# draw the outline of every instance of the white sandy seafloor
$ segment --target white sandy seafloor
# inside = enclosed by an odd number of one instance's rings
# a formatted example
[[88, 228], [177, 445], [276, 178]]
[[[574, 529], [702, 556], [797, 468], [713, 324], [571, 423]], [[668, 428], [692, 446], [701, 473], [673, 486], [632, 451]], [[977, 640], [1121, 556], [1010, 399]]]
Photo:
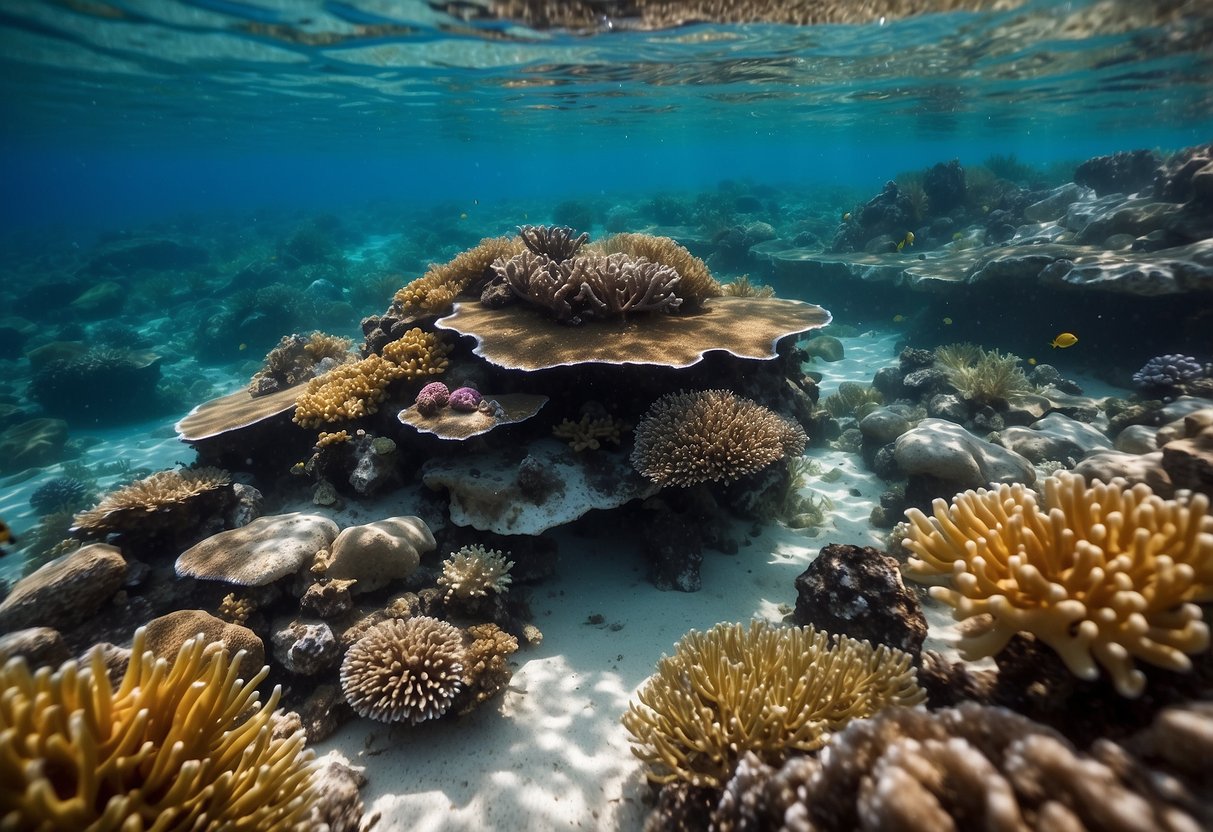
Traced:
[[[316, 749], [365, 768], [369, 781], [362, 794], [369, 814], [379, 813], [378, 830], [476, 830], [639, 829], [648, 810], [642, 771], [619, 721], [635, 691], [689, 629], [704, 630], [719, 622], [782, 618], [781, 605], [795, 605], [794, 580], [827, 542], [883, 547], [884, 532], [870, 527], [867, 517], [886, 485], [862, 467], [856, 455], [814, 447], [808, 453], [826, 472], [837, 467], [844, 475], [830, 484], [811, 477], [807, 490], [828, 497], [834, 504], [824, 527], [809, 533], [771, 524], [734, 556], [705, 549], [699, 593], [660, 592], [646, 581], [642, 555], [632, 547], [613, 546], [611, 541], [559, 534], [559, 573], [535, 589], [531, 606], [544, 639], [540, 647], [519, 650], [513, 682], [502, 698], [459, 720], [396, 728], [362, 720], [348, 723]], [[841, 380], [869, 382], [877, 368], [895, 362], [895, 334], [871, 334], [845, 340], [846, 359], [812, 368], [824, 372], [823, 395], [830, 394]], [[945, 612], [930, 608], [928, 617], [935, 634], [951, 622]], [[735, 534], [740, 541], [751, 524], [739, 522]], [[601, 624], [587, 623], [594, 614], [604, 616]]]

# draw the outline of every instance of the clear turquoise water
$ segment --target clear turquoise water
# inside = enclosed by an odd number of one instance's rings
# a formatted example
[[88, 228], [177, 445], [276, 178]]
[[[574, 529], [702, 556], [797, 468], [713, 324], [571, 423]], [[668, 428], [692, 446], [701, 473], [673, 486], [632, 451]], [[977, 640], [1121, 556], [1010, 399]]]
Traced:
[[381, 196], [412, 203], [617, 193], [709, 186], [726, 177], [768, 182], [838, 183], [873, 190], [896, 172], [955, 157], [972, 164], [996, 152], [1034, 163], [1068, 161], [1131, 147], [1177, 148], [1213, 137], [1213, 6], [1207, 2], [1037, 2], [995, 12], [962, 12], [859, 24], [806, 27], [693, 25], [657, 32], [630, 31], [605, 19], [596, 34], [538, 32], [499, 22], [466, 23], [419, 2], [284, 0], [167, 2], [163, 0], [12, 0], [0, 5], [0, 172], [4, 227], [51, 222], [85, 226], [162, 217], [167, 213], [269, 204], [325, 209]]

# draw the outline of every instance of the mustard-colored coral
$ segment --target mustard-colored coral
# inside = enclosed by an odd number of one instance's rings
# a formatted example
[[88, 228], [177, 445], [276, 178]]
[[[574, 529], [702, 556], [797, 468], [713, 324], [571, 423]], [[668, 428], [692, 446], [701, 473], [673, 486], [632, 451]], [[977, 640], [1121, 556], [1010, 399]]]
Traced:
[[227, 471], [212, 467], [203, 468], [162, 471], [130, 483], [105, 495], [95, 507], [75, 515], [73, 519], [73, 531], [95, 537], [127, 528], [133, 524], [137, 527], [141, 520], [167, 508], [187, 503], [201, 496], [230, 485], [230, 477]]
[[634, 430], [635, 442], [631, 460], [637, 471], [659, 485], [687, 486], [707, 482], [731, 482], [762, 469], [786, 455], [800, 455], [808, 440], [801, 426], [751, 400], [737, 396], [729, 390], [717, 390], [668, 393], [654, 403]]
[[301, 731], [287, 737], [274, 737], [272, 718], [280, 693], [278, 689], [260, 706], [256, 689], [269, 669], [245, 681], [238, 674], [242, 652], [231, 657], [225, 649], [193, 638], [185, 643], [173, 663], [146, 651], [143, 629], [135, 633], [130, 664], [116, 689], [111, 687], [102, 650], [95, 649], [83, 666], [72, 660], [55, 671], [44, 667], [33, 673], [22, 658], [11, 660], [0, 671], [0, 826], [6, 829], [79, 830], [91, 832], [141, 832], [145, 830], [301, 830], [311, 828], [313, 765]]
[[684, 301], [683, 311], [697, 306], [706, 298], [721, 296], [724, 292], [720, 283], [713, 278], [709, 269], [705, 263], [671, 238], [640, 233], [619, 233], [587, 246], [588, 250], [605, 254], [623, 253], [635, 258], [645, 258], [654, 263], [673, 268], [681, 278], [678, 287], [678, 294]]
[[341, 364], [356, 360], [351, 352], [352, 340], [315, 331], [307, 335], [295, 334], [286, 336], [266, 355], [262, 368], [252, 377], [248, 389], [255, 397], [282, 387], [294, 386], [314, 377], [319, 364], [327, 358], [330, 363]]
[[508, 659], [519, 647], [517, 638], [503, 631], [496, 624], [486, 623], [471, 626], [465, 629], [465, 666], [463, 680], [465, 705], [460, 708], [460, 713], [466, 713], [505, 690], [513, 676]]
[[552, 429], [553, 437], [566, 440], [573, 451], [598, 450], [601, 446], [603, 440], [618, 446], [621, 441], [621, 434], [627, 427], [623, 421], [608, 415], [597, 417], [585, 413], [577, 422], [566, 419]]
[[253, 600], [247, 597], [239, 597], [234, 593], [229, 593], [221, 601], [217, 611], [217, 617], [228, 622], [243, 625], [249, 617], [257, 608]]
[[355, 363], [340, 366], [320, 377], [310, 381], [297, 400], [294, 421], [305, 428], [318, 428], [331, 423], [358, 419], [376, 412], [380, 403], [387, 399], [387, 386], [399, 379], [415, 379], [440, 374], [445, 371], [450, 347], [432, 333], [414, 327], [396, 341], [384, 346], [382, 355], [373, 354]]
[[925, 697], [908, 653], [804, 627], [784, 627], [756, 620], [748, 628], [739, 624], [720, 624], [705, 633], [691, 631], [677, 644], [673, 655], [661, 658], [656, 673], [645, 682], [622, 720], [631, 737], [634, 754], [646, 763], [648, 780], [659, 784], [681, 780], [695, 786], [718, 787], [731, 776], [739, 758], [749, 750], [769, 764], [779, 764], [792, 750], [813, 751], [825, 744], [830, 734], [856, 718], [868, 717], [887, 705], [915, 705]]
[[347, 429], [335, 432], [319, 432], [316, 443], [315, 448], [323, 448], [347, 442], [351, 439]]
[[1054, 650], [1075, 675], [1091, 681], [1103, 667], [1122, 696], [1137, 697], [1144, 691], [1145, 676], [1133, 663], [1138, 660], [1179, 672], [1192, 667], [1188, 656], [1209, 648], [1209, 631], [1196, 604], [1213, 600], [1213, 524], [1207, 496], [1198, 494], [1187, 500], [1163, 500], [1144, 485], [1129, 487], [1121, 480], [1087, 486], [1081, 476], [1065, 472], [1045, 480], [1043, 506], [1038, 506], [1037, 495], [1021, 484], [957, 494], [951, 504], [935, 499], [932, 518], [915, 509], [908, 510], [909, 532], [903, 544], [913, 554], [903, 569], [909, 578], [932, 585], [931, 595], [951, 607], [956, 620], [970, 620], [959, 643], [962, 657], [972, 659], [995, 655], [1019, 632], [1030, 632]]
[[406, 317], [418, 317], [443, 314], [449, 311], [454, 299], [464, 292], [478, 292], [491, 275], [490, 266], [498, 258], [509, 258], [523, 251], [525, 247], [520, 237], [484, 238], [478, 245], [460, 254], [446, 264], [432, 265], [423, 276], [412, 281], [397, 291], [393, 300], [393, 307]]

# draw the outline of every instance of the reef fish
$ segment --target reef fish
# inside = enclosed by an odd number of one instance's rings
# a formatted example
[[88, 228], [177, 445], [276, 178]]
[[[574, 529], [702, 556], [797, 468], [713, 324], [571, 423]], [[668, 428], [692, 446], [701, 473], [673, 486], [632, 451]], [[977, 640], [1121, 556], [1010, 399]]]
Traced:
[[0, 520], [0, 557], [8, 554], [8, 549], [4, 544], [14, 544], [18, 542], [16, 537], [12, 532], [9, 526], [2, 520]]
[[905, 236], [896, 246], [896, 251], [901, 252], [905, 246], [913, 246], [915, 240], [915, 236], [913, 232], [907, 232]]
[[1068, 348], [1074, 345], [1078, 342], [1077, 336], [1069, 332], [1062, 332], [1055, 337], [1051, 342], [1052, 348]]

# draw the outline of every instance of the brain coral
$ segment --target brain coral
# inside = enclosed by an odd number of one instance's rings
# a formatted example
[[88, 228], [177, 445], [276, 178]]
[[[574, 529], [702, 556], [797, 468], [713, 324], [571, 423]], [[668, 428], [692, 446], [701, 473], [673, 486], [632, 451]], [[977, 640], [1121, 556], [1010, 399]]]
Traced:
[[645, 477], [660, 485], [687, 486], [707, 482], [730, 482], [760, 470], [786, 455], [798, 455], [803, 452], [807, 438], [801, 426], [752, 401], [738, 396], [727, 390], [708, 390], [667, 394], [656, 401], [635, 428], [635, 444], [631, 458], [633, 466]]
[[768, 763], [779, 763], [793, 750], [812, 751], [824, 745], [829, 735], [853, 719], [867, 717], [889, 705], [915, 705], [925, 697], [908, 653], [803, 627], [783, 627], [756, 620], [748, 628], [738, 624], [720, 624], [705, 633], [691, 631], [676, 645], [674, 655], [661, 658], [656, 673], [645, 682], [622, 720], [633, 742], [633, 753], [648, 765], [647, 779], [660, 784], [680, 780], [696, 786], [718, 786], [731, 776], [739, 758], [749, 750]]
[[909, 578], [933, 585], [931, 595], [952, 607], [956, 620], [972, 619], [958, 644], [964, 659], [996, 655], [1018, 631], [1030, 632], [1056, 652], [1075, 676], [1094, 680], [1102, 666], [1122, 696], [1139, 697], [1145, 686], [1145, 675], [1133, 666], [1135, 658], [1176, 672], [1190, 669], [1189, 655], [1207, 649], [1210, 635], [1197, 603], [1213, 600], [1213, 524], [1207, 496], [1196, 494], [1186, 501], [1164, 501], [1143, 484], [1130, 488], [1121, 480], [1087, 486], [1081, 476], [1065, 472], [1045, 480], [1044, 506], [1038, 506], [1036, 493], [1019, 484], [959, 493], [950, 504], [936, 499], [932, 518], [915, 509], [908, 510], [909, 536], [902, 542], [913, 554], [903, 569]]
[[275, 737], [271, 717], [281, 695], [278, 689], [260, 707], [256, 690], [267, 670], [244, 682], [237, 670], [241, 656], [195, 638], [185, 642], [172, 665], [146, 650], [143, 630], [135, 633], [130, 665], [116, 688], [111, 687], [102, 651], [94, 649], [84, 666], [72, 660], [53, 672], [47, 667], [33, 673], [22, 659], [12, 659], [0, 671], [0, 820], [7, 829], [120, 830], [302, 830], [312, 828], [308, 816], [313, 804], [312, 765], [301, 731], [289, 737]]
[[449, 708], [462, 687], [465, 658], [462, 634], [458, 628], [435, 618], [420, 616], [405, 620], [392, 619], [371, 627], [347, 652], [340, 670], [341, 685], [347, 701], [359, 716], [385, 722], [408, 722], [412, 724], [441, 717]]

